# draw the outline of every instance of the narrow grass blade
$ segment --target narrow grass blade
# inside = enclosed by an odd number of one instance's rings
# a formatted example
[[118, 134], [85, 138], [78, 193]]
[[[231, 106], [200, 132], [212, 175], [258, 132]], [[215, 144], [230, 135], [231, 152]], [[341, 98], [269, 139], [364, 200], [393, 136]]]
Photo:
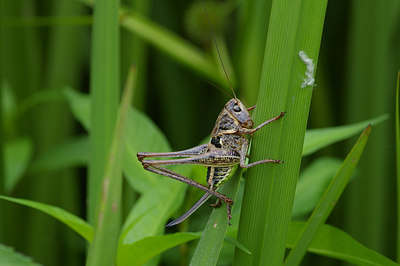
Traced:
[[134, 84], [134, 78], [136, 71], [132, 68], [129, 74], [126, 84], [116, 124], [113, 138], [105, 168], [105, 172], [102, 181], [102, 192], [99, 198], [99, 209], [97, 210], [94, 239], [88, 253], [87, 265], [112, 265], [116, 257], [117, 246], [120, 228], [121, 211], [122, 173], [124, 146], [124, 141], [126, 130], [126, 119], [129, 108], [132, 95], [132, 84]]
[[[399, 265], [381, 254], [363, 245], [345, 232], [335, 227], [325, 224], [323, 224], [318, 230], [315, 235], [308, 248], [308, 252], [328, 257], [345, 261], [357, 265]], [[291, 223], [287, 244], [287, 248], [293, 248], [298, 237], [302, 233], [305, 226], [306, 226], [306, 222], [298, 222], [296, 221]]]
[[314, 153], [314, 152], [336, 142], [344, 140], [350, 137], [355, 135], [363, 130], [368, 124], [375, 125], [380, 123], [388, 119], [390, 115], [386, 114], [381, 116], [371, 119], [349, 125], [341, 126], [337, 127], [316, 129], [307, 130], [305, 137], [303, 149], [303, 156], [305, 156]]
[[337, 202], [348, 182], [362, 154], [371, 130], [371, 126], [368, 126], [363, 132], [344, 161], [341, 167], [322, 197], [307, 222], [295, 244], [285, 261], [285, 265], [299, 265], [306, 252], [309, 245], [318, 230], [324, 223], [330, 214]]
[[[228, 225], [227, 216], [226, 205], [222, 203], [222, 206], [213, 210], [208, 221], [198, 245], [193, 255], [190, 265], [216, 265], [218, 261], [220, 251], [224, 240]], [[240, 177], [242, 171], [238, 170], [234, 175], [221, 189], [221, 193], [235, 200], [236, 196], [239, 186]], [[230, 223], [238, 223], [238, 221], [232, 219]], [[232, 211], [235, 211], [235, 204]]]
[[15, 251], [10, 247], [0, 244], [0, 265], [15, 266], [38, 266], [41, 264], [34, 263], [32, 259], [26, 256]]
[[89, 242], [91, 242], [93, 237], [93, 230], [91, 226], [87, 222], [80, 218], [58, 207], [53, 206], [25, 199], [21, 199], [3, 196], [0, 195], [0, 199], [6, 200], [12, 202], [22, 205], [30, 207], [36, 209], [53, 217], [65, 224], [73, 230], [84, 238]]
[[108, 157], [109, 149], [111, 145], [118, 109], [118, 102], [120, 97], [119, 44], [118, 1], [110, 0], [98, 0], [95, 5], [94, 12], [91, 45], [92, 43], [91, 56], [90, 91], [91, 97], [91, 113], [90, 122], [91, 126], [90, 139], [90, 151], [91, 153], [88, 172], [89, 174], [87, 190], [88, 198], [87, 208], [88, 216], [88, 220], [91, 224], [95, 219], [95, 212], [98, 208], [97, 204], [98, 196], [101, 190], [102, 182], [102, 178], [105, 172], [105, 167]]
[[249, 249], [254, 255], [250, 256], [236, 249], [235, 254], [234, 265], [282, 265], [284, 258], [287, 233], [290, 223], [296, 184], [300, 168], [304, 138], [308, 118], [313, 86], [302, 87], [303, 80], [308, 65], [299, 56], [299, 51], [304, 51], [313, 62], [317, 64], [327, 1], [316, 1], [308, 0], [288, 1], [272, 1], [271, 11], [257, 106], [254, 112], [254, 119], [256, 126], [283, 111], [287, 111], [286, 115], [281, 119], [254, 133], [250, 158], [252, 162], [268, 158], [284, 160], [284, 164], [276, 165], [258, 165], [249, 169], [247, 173], [245, 190], [238, 234], [238, 240]]
[[[395, 115], [395, 128], [396, 156], [396, 160], [397, 182], [397, 201], [398, 205], [396, 206], [400, 206], [400, 113], [399, 115], [400, 109], [399, 104], [400, 98], [399, 100], [400, 94], [399, 90], [400, 76], [400, 72], [399, 70], [397, 77], [396, 97], [396, 101], [395, 106], [396, 106]], [[400, 262], [400, 212], [398, 209], [397, 214], [397, 261]]]
[[[206, 54], [179, 36], [144, 17], [132, 10], [121, 8], [120, 11], [120, 22], [123, 27], [135, 34], [178, 62], [205, 76], [209, 79], [227, 88], [229, 88], [224, 75], [220, 72], [212, 57]], [[93, 0], [82, 0], [80, 1], [91, 6], [93, 5]]]

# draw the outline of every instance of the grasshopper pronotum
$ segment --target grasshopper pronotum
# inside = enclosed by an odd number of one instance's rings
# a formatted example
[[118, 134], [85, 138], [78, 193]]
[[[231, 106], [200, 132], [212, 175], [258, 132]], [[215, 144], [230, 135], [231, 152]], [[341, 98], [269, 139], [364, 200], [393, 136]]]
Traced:
[[[185, 214], [165, 226], [173, 226], [178, 224], [187, 218], [212, 196], [218, 197], [218, 203], [213, 206], [217, 207], [222, 200], [227, 204], [228, 225], [230, 224], [231, 214], [231, 205], [233, 205], [233, 200], [215, 190], [232, 176], [233, 171], [238, 165], [243, 168], [247, 168], [264, 163], [283, 163], [279, 160], [267, 159], [255, 162], [245, 165], [249, 143], [246, 135], [251, 135], [264, 126], [282, 117], [286, 113], [282, 112], [277, 116], [264, 122], [253, 129], [254, 123], [248, 111], [254, 109], [255, 107], [246, 108], [236, 96], [231, 85], [231, 87], [234, 97], [228, 101], [218, 117], [211, 135], [209, 143], [185, 150], [174, 152], [153, 153], [141, 152], [137, 154], [138, 158], [142, 165], [146, 170], [178, 180], [198, 188], [206, 192]], [[177, 165], [179, 164], [192, 164], [203, 165], [207, 167], [207, 175], [206, 175], [207, 187], [187, 177], [163, 167], [163, 165]], [[230, 82], [211, 28], [212, 38], [216, 47], [221, 64], [229, 84]], [[159, 160], [143, 160], [147, 157], [185, 157], [187, 158]], [[204, 4], [204, 9], [208, 19], [206, 7]]]

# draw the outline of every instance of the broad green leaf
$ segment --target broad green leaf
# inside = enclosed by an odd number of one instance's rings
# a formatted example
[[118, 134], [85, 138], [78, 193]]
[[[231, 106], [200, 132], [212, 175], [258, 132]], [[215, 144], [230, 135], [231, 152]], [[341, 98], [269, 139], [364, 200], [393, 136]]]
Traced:
[[[155, 182], [161, 178], [157, 175], [144, 170], [136, 156], [137, 152], [165, 152], [170, 151], [169, 145], [164, 135], [148, 117], [136, 109], [131, 107], [128, 112], [127, 123], [127, 129], [125, 141], [126, 144], [123, 168], [125, 176], [132, 187], [137, 191], [142, 193], [155, 184]], [[88, 96], [71, 89], [65, 89], [64, 92], [67, 98], [74, 116], [81, 122], [88, 131], [90, 131], [90, 126], [89, 122], [90, 116], [90, 100]]]
[[309, 166], [301, 172], [296, 189], [296, 191], [292, 215], [294, 218], [299, 217], [308, 213], [315, 207], [329, 183], [341, 165], [341, 161], [339, 159], [327, 157], [323, 157], [315, 161]]
[[64, 93], [68, 101], [68, 103], [75, 118], [82, 124], [84, 128], [88, 131], [90, 130], [90, 109], [91, 111], [90, 99], [88, 96], [75, 90], [71, 88], [64, 88]]
[[49, 170], [58, 170], [58, 169], [76, 166], [86, 166], [88, 162], [89, 154], [89, 141], [87, 136], [78, 138], [72, 139], [40, 155], [32, 164], [31, 169], [32, 171]]
[[16, 252], [13, 248], [0, 244], [0, 265], [9, 266], [37, 266], [41, 264], [34, 263], [32, 259], [20, 253]]
[[170, 151], [170, 147], [164, 135], [149, 118], [142, 113], [132, 107], [129, 111], [127, 119], [127, 136], [125, 142], [124, 173], [130, 185], [138, 192], [143, 193], [147, 190], [152, 187], [162, 178], [166, 178], [168, 177], [163, 177], [144, 170], [137, 158], [137, 152], [165, 152]]
[[5, 188], [6, 192], [11, 192], [22, 177], [28, 167], [32, 154], [32, 142], [27, 138], [21, 138], [5, 143], [4, 155], [5, 179]]
[[[131, 244], [121, 246], [121, 254], [124, 254], [118, 258], [118, 265], [141, 265], [146, 262], [150, 259], [175, 246], [200, 238], [202, 233], [179, 232], [174, 234], [146, 237], [142, 239]], [[239, 242], [239, 241], [232, 237], [226, 235], [225, 241], [230, 244], [240, 249], [249, 254], [252, 253]]]
[[[399, 265], [381, 254], [363, 245], [357, 241], [347, 233], [331, 225], [323, 224], [316, 233], [308, 248], [308, 251], [316, 254], [341, 260], [358, 265]], [[293, 248], [297, 239], [302, 232], [307, 223], [294, 220], [291, 224], [287, 242], [287, 248]]]
[[84, 238], [89, 242], [91, 242], [93, 237], [93, 230], [91, 226], [87, 222], [80, 218], [58, 207], [53, 206], [25, 199], [21, 199], [3, 196], [0, 195], [0, 199], [2, 199], [22, 205], [30, 207], [36, 209], [53, 217], [65, 224], [73, 230]]
[[118, 258], [117, 265], [142, 265], [150, 259], [160, 254], [164, 251], [181, 244], [186, 242], [200, 238], [201, 233], [186, 233], [178, 233], [167, 235], [156, 236], [146, 237], [142, 239], [131, 244], [122, 245], [119, 251], [121, 255]]
[[117, 261], [131, 259], [141, 255], [134, 253], [124, 247], [126, 245], [131, 245], [144, 238], [162, 234], [166, 223], [169, 218], [180, 206], [183, 200], [186, 185], [180, 182], [165, 177], [156, 186], [149, 189], [141, 196], [132, 209], [121, 231], [117, 256]]
[[341, 126], [337, 127], [316, 129], [307, 130], [304, 141], [303, 152], [303, 156], [309, 155], [316, 151], [336, 142], [344, 140], [355, 135], [363, 130], [368, 124], [375, 125], [380, 123], [388, 119], [390, 115], [386, 114], [381, 116], [371, 119], [349, 125]]
[[321, 198], [307, 222], [306, 225], [296, 241], [294, 247], [285, 260], [285, 265], [298, 265], [304, 256], [310, 243], [318, 230], [325, 222], [336, 204], [348, 182], [365, 148], [372, 127], [369, 124], [363, 132], [342, 164], [340, 168]]
[[155, 186], [147, 190], [140, 198], [134, 206], [124, 224], [120, 240], [120, 245], [131, 244], [145, 237], [153, 236], [162, 232], [166, 223], [169, 218], [178, 208], [182, 202], [186, 186], [185, 184], [168, 178], [162, 180]]

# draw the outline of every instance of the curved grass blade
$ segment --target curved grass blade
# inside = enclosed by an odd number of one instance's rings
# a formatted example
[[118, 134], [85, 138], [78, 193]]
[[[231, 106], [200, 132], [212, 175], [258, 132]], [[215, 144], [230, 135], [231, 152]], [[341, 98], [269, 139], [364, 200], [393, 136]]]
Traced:
[[91, 242], [93, 237], [93, 229], [87, 222], [80, 218], [58, 207], [53, 206], [46, 204], [24, 199], [21, 199], [3, 196], [0, 195], [0, 199], [6, 200], [12, 202], [22, 205], [30, 207], [36, 209], [53, 217], [65, 224], [89, 242]]
[[[349, 262], [350, 263], [358, 265], [399, 265], [381, 254], [363, 245], [357, 241], [347, 233], [331, 225], [323, 224], [318, 230], [315, 235], [308, 248], [308, 252]], [[306, 225], [306, 222], [300, 222], [296, 221], [291, 223], [287, 244], [287, 248], [293, 248], [296, 240], [303, 230]]]
[[322, 226], [330, 214], [337, 202], [347, 184], [362, 154], [371, 131], [371, 126], [369, 125], [363, 132], [344, 161], [341, 167], [333, 179], [311, 215], [301, 233], [295, 243], [294, 247], [285, 260], [285, 265], [299, 265], [306, 252], [308, 247], [319, 228]]
[[368, 124], [375, 125], [380, 123], [390, 117], [386, 114], [375, 118], [352, 124], [343, 126], [328, 128], [315, 129], [307, 130], [305, 136], [303, 150], [303, 156], [305, 156], [314, 153], [314, 152], [336, 142], [344, 140], [355, 135], [363, 130]]
[[186, 233], [177, 233], [169, 235], [153, 236], [144, 238], [131, 244], [124, 245], [120, 246], [120, 250], [119, 251], [121, 255], [118, 258], [117, 265], [142, 265], [149, 260], [154, 257], [160, 254], [164, 251], [181, 244], [186, 242], [200, 238], [201, 233]]

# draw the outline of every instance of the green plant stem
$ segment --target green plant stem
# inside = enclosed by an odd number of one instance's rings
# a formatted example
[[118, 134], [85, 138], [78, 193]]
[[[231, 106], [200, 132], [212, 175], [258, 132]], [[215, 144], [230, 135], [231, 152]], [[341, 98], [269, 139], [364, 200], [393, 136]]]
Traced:
[[118, 6], [117, 1], [111, 0], [97, 0], [94, 9], [94, 13], [92, 37], [91, 72], [91, 99], [92, 103], [91, 118], [90, 147], [91, 155], [89, 165], [88, 196], [88, 221], [93, 224], [98, 197], [101, 190], [101, 184], [105, 169], [105, 165], [107, 158], [114, 128], [118, 105], [120, 80], [119, 82], [119, 39]]
[[132, 85], [136, 72], [133, 68], [129, 74], [121, 104], [117, 120], [104, 175], [102, 182], [102, 192], [99, 196], [99, 208], [96, 217], [95, 233], [92, 244], [89, 250], [87, 265], [113, 265], [116, 258], [119, 234], [121, 223], [121, 212], [122, 208], [121, 204], [122, 184], [122, 166], [124, 150], [124, 144], [126, 119], [129, 108], [132, 95]]
[[274, 1], [272, 5], [265, 54], [255, 118], [256, 125], [278, 114], [283, 111], [287, 111], [286, 116], [254, 134], [251, 152], [251, 161], [256, 161], [268, 158], [285, 160], [283, 165], [260, 165], [249, 169], [247, 177], [238, 235], [238, 240], [252, 252], [252, 257], [236, 249], [234, 265], [282, 265], [284, 257], [287, 231], [290, 223], [294, 194], [301, 161], [302, 149], [313, 87], [300, 88], [306, 67], [297, 54], [302, 50], [316, 63], [321, 37], [327, 1]]

